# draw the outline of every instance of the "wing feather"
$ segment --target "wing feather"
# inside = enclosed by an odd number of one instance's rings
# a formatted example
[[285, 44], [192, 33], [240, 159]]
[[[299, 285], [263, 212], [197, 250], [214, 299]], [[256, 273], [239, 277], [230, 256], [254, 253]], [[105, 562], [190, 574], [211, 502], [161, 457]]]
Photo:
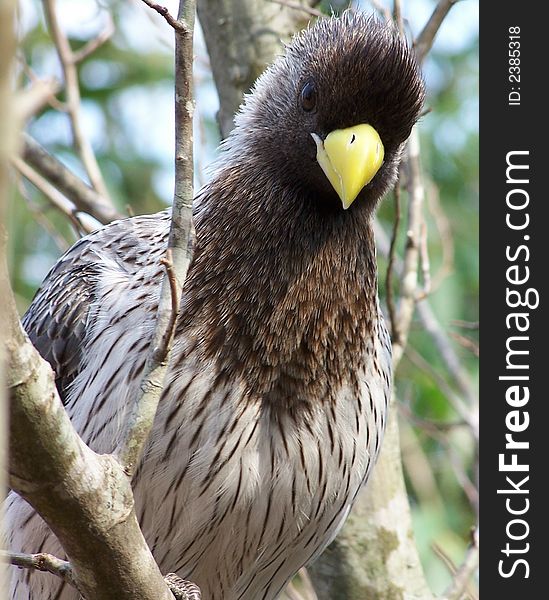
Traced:
[[62, 400], [66, 402], [68, 389], [82, 368], [87, 335], [91, 330], [97, 310], [114, 264], [117, 272], [134, 285], [140, 285], [138, 273], [159, 260], [166, 243], [170, 217], [166, 210], [158, 214], [137, 217], [116, 221], [81, 239], [55, 264], [46, 277], [22, 320], [23, 325], [32, 342], [43, 358], [50, 363], [56, 375], [56, 384]]

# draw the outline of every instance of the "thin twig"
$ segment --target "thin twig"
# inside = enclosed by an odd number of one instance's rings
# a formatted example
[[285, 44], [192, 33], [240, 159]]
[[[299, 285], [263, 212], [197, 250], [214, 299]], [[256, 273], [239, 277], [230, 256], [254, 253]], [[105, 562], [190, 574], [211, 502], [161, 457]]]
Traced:
[[168, 8], [162, 5], [155, 3], [150, 0], [142, 0], [145, 4], [162, 16], [171, 27], [176, 31], [185, 32], [186, 25], [182, 22], [172, 16], [169, 11]]
[[86, 233], [90, 233], [96, 229], [92, 224], [84, 221], [79, 218], [77, 209], [71, 202], [52, 185], [25, 162], [17, 157], [12, 157], [12, 163], [18, 172], [36, 187], [42, 193], [51, 204], [69, 219], [77, 231], [83, 231]]
[[20, 194], [24, 199], [33, 217], [36, 221], [46, 232], [53, 240], [60, 252], [63, 253], [67, 251], [70, 245], [61, 235], [45, 215], [42, 209], [31, 197], [27, 189], [21, 176], [17, 176], [17, 187]]
[[438, 320], [429, 304], [425, 300], [418, 303], [417, 308], [418, 315], [425, 331], [432, 338], [441, 359], [445, 364], [451, 376], [459, 391], [463, 395], [470, 407], [477, 407], [478, 403], [477, 394], [450, 341], [447, 333]]
[[73, 53], [72, 59], [74, 64], [78, 64], [84, 60], [110, 39], [115, 30], [114, 23], [109, 13], [107, 13], [107, 24], [103, 30], [98, 36], [88, 42], [81, 48]]
[[159, 346], [155, 348], [155, 352], [154, 359], [160, 363], [165, 360], [170, 348], [171, 342], [173, 339], [179, 308], [179, 295], [177, 277], [174, 268], [171, 248], [167, 248], [165, 256], [160, 261], [164, 266], [166, 270], [166, 275], [168, 279], [170, 287], [171, 309], [170, 318]]
[[431, 436], [437, 436], [444, 435], [449, 431], [459, 428], [469, 426], [465, 420], [449, 421], [436, 421], [422, 418], [417, 416], [407, 404], [401, 402], [397, 405], [400, 412], [415, 426], [424, 431]]
[[116, 219], [123, 218], [108, 201], [85, 183], [56, 158], [50, 154], [33, 138], [27, 134], [23, 134], [23, 156], [24, 160], [61, 192], [80, 210], [89, 214], [103, 224], [107, 224]]
[[399, 336], [397, 317], [393, 294], [393, 276], [396, 253], [396, 244], [401, 218], [401, 208], [400, 201], [401, 191], [399, 178], [394, 187], [394, 218], [389, 253], [388, 263], [386, 275], [386, 296], [391, 326], [392, 341], [398, 340]]
[[297, 2], [293, 2], [290, 0], [270, 0], [270, 2], [284, 6], [285, 6], [291, 9], [300, 11], [308, 14], [314, 17], [323, 18], [327, 16], [320, 11], [311, 7], [300, 4]]
[[375, 10], [381, 14], [386, 22], [390, 22], [392, 19], [392, 17], [390, 9], [382, 4], [379, 0], [370, 0], [370, 3]]
[[181, 0], [179, 5], [178, 22], [182, 25], [175, 28], [175, 53], [176, 75], [175, 105], [176, 141], [175, 165], [176, 171], [174, 197], [168, 247], [171, 253], [168, 260], [170, 264], [162, 283], [155, 327], [138, 396], [135, 401], [121, 441], [114, 453], [130, 478], [137, 467], [145, 443], [151, 430], [164, 383], [173, 331], [182, 288], [191, 256], [189, 241], [192, 227], [193, 176], [193, 138], [192, 134], [194, 105], [192, 89], [193, 37], [195, 10], [195, 0]]
[[480, 353], [478, 343], [471, 339], [458, 333], [450, 331], [449, 334], [455, 341], [463, 347], [470, 351], [478, 358]]
[[416, 302], [418, 274], [420, 229], [422, 218], [424, 191], [420, 163], [420, 148], [419, 135], [416, 128], [414, 128], [408, 141], [407, 148], [407, 158], [406, 162], [407, 172], [408, 205], [406, 243], [401, 281], [401, 294], [397, 315], [399, 336], [393, 343], [393, 366], [397, 366], [401, 358], [408, 339], [409, 330]]
[[445, 436], [439, 437], [439, 442], [443, 445], [450, 460], [454, 474], [459, 485], [465, 494], [473, 511], [478, 518], [479, 506], [479, 493], [478, 488], [469, 477], [467, 470], [463, 463], [463, 460], [454, 447], [450, 444]]
[[430, 376], [437, 384], [440, 389], [461, 419], [465, 421], [471, 429], [474, 435], [476, 435], [478, 426], [477, 419], [471, 415], [471, 409], [463, 401], [459, 395], [454, 392], [447, 382], [433, 367], [424, 357], [409, 345], [405, 351], [406, 357], [418, 368], [422, 370]]
[[305, 596], [304, 597], [290, 580], [284, 591], [287, 600], [309, 600]]
[[433, 548], [438, 555], [450, 569], [453, 574], [453, 581], [445, 592], [442, 597], [443, 600], [460, 600], [465, 592], [467, 594], [467, 589], [473, 577], [478, 566], [479, 558], [479, 542], [478, 529], [475, 530], [472, 536], [473, 542], [467, 551], [463, 562], [458, 569], [438, 545], [434, 545]]
[[404, 37], [404, 25], [402, 11], [401, 0], [393, 0], [393, 18], [396, 24], [398, 29], [401, 36]]
[[71, 564], [67, 561], [58, 558], [50, 554], [46, 553], [29, 554], [0, 551], [0, 557], [1, 561], [18, 567], [47, 572], [57, 576], [71, 585], [76, 586], [73, 577]]
[[422, 220], [420, 230], [420, 260], [422, 275], [422, 288], [419, 292], [416, 299], [417, 301], [425, 299], [430, 294], [431, 287], [430, 264], [428, 250], [427, 227], [424, 215], [422, 215]]
[[454, 243], [451, 225], [449, 220], [441, 205], [437, 188], [428, 180], [427, 192], [426, 196], [428, 209], [433, 218], [441, 245], [442, 249], [442, 264], [432, 279], [430, 288], [431, 292], [435, 291], [449, 274], [453, 272], [454, 266]]
[[54, 42], [64, 75], [67, 100], [67, 109], [71, 125], [74, 143], [93, 188], [110, 203], [110, 198], [89, 140], [85, 136], [82, 129], [80, 119], [80, 109], [81, 103], [77, 69], [75, 60], [68, 39], [60, 27], [56, 13], [55, 0], [43, 0], [46, 17], [51, 35]]
[[479, 328], [479, 322], [477, 321], [473, 321], [473, 322], [456, 319], [451, 321], [450, 324], [454, 326], [466, 329], [474, 330], [478, 330]]
[[434, 471], [434, 466], [429, 460], [417, 433], [410, 423], [399, 421], [399, 428], [402, 458], [403, 464], [419, 504], [423, 506], [428, 506], [428, 511], [444, 512], [444, 503]]
[[[62, 112], [66, 112], [67, 108], [64, 102], [60, 101], [55, 95], [60, 91], [62, 87], [60, 82], [55, 78], [51, 78], [56, 84], [55, 88], [49, 96], [45, 100], [53, 109]], [[39, 77], [28, 64], [24, 56], [21, 56], [19, 61], [25, 74], [28, 78], [32, 86], [41, 84], [44, 80]]]
[[[424, 331], [432, 338], [441, 359], [445, 365], [452, 380], [469, 405], [474, 407], [478, 405], [477, 394], [450, 341], [446, 330], [442, 327], [427, 299], [418, 303], [417, 308], [418, 316]], [[390, 240], [387, 234], [377, 221], [375, 221], [375, 233], [378, 249], [381, 255], [389, 257]], [[396, 274], [401, 277], [403, 268], [402, 261], [396, 256], [394, 268]]]
[[318, 600], [318, 598], [310, 577], [309, 573], [306, 567], [302, 567], [299, 572], [300, 577], [302, 582], [304, 591], [307, 596], [308, 600]]
[[60, 90], [60, 84], [55, 78], [43, 79], [36, 78], [28, 87], [17, 92], [16, 108], [18, 119], [21, 123], [25, 123], [40, 112], [46, 105], [54, 103], [59, 108], [55, 95]]
[[433, 542], [431, 546], [436, 555], [440, 558], [447, 568], [452, 575], [453, 576], [457, 572], [457, 568], [454, 562], [437, 542]]
[[421, 63], [431, 48], [435, 37], [446, 16], [454, 4], [455, 4], [460, 0], [440, 0], [434, 10], [431, 16], [421, 32], [417, 37], [414, 43], [415, 52], [419, 62]]

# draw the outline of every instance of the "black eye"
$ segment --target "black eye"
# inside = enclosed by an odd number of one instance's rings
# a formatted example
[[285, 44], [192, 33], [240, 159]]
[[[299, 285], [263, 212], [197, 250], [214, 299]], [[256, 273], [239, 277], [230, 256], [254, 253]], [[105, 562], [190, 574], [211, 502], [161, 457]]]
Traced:
[[301, 104], [303, 109], [308, 112], [312, 111], [316, 105], [316, 88], [314, 82], [308, 81], [304, 86], [301, 92]]

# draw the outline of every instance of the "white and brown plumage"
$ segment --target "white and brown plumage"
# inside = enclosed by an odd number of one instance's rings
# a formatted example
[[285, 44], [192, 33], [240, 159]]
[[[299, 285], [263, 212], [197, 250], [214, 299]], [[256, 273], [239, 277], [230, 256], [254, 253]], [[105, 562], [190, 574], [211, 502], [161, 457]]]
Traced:
[[[244, 105], [210, 183], [199, 193], [195, 210], [196, 244], [185, 286], [170, 367], [151, 438], [133, 484], [142, 529], [163, 572], [172, 571], [200, 585], [204, 600], [272, 600], [299, 568], [321, 552], [341, 527], [377, 456], [385, 423], [390, 383], [390, 341], [378, 306], [375, 252], [371, 223], [375, 206], [395, 178], [401, 148], [420, 112], [424, 87], [411, 52], [393, 30], [363, 16], [348, 13], [341, 19], [326, 19], [296, 37], [281, 58], [265, 73]], [[23, 320], [31, 339], [56, 371], [58, 387], [77, 430], [95, 451], [112, 452], [138, 386], [154, 322], [169, 216], [162, 213], [115, 222], [80, 240], [52, 269]], [[380, 137], [385, 156], [348, 210], [342, 210], [339, 196], [316, 160], [331, 132], [351, 132], [360, 124], [369, 124]], [[54, 537], [33, 510], [13, 494], [7, 499], [12, 550], [63, 554]], [[15, 571], [11, 597], [73, 599], [77, 594], [49, 575]]]

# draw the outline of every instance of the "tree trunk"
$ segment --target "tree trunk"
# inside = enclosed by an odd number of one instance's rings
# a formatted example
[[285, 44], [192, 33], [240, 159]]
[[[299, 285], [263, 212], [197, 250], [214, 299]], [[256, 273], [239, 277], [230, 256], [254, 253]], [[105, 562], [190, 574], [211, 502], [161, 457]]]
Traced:
[[413, 535], [410, 510], [404, 482], [400, 452], [397, 411], [393, 401], [381, 455], [369, 481], [359, 497], [344, 527], [335, 540], [314, 564], [309, 567], [319, 600], [428, 600], [433, 597], [425, 581]]
[[[264, 0], [198, 0], [197, 5], [199, 19], [203, 29], [213, 75], [219, 96], [220, 104], [218, 120], [222, 137], [226, 137], [234, 126], [233, 117], [241, 103], [244, 94], [249, 92], [254, 82], [264, 70], [282, 50], [283, 42], [287, 42], [293, 33], [305, 26], [312, 16], [304, 10], [299, 10]], [[305, 8], [315, 4], [314, 0], [301, 0], [300, 2]]]

